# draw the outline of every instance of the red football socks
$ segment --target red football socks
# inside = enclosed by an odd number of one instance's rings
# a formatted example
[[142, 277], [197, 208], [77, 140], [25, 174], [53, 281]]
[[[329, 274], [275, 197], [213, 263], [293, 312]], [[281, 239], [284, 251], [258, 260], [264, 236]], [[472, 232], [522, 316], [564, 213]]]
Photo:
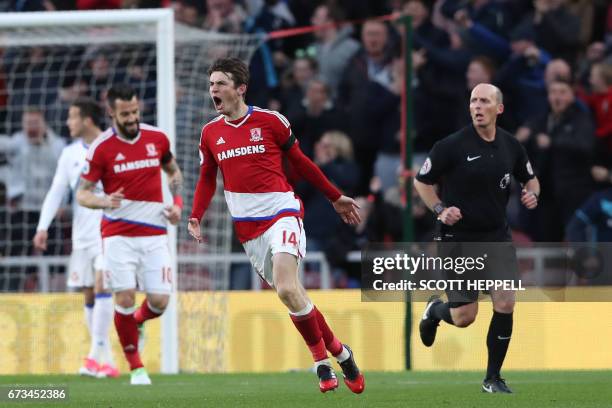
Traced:
[[327, 324], [325, 319], [321, 312], [314, 306], [314, 312], [316, 312], [317, 320], [320, 331], [321, 331], [323, 340], [328, 351], [334, 356], [338, 356], [342, 352], [343, 348], [342, 344]]
[[118, 311], [115, 311], [114, 320], [115, 325], [121, 345], [131, 370], [142, 367], [143, 365], [138, 350], [138, 328], [135, 320], [133, 314], [124, 314]]
[[141, 305], [134, 313], [134, 319], [137, 324], [141, 324], [145, 321], [159, 317], [162, 314], [157, 311], [153, 311], [150, 306], [146, 298]]
[[297, 315], [291, 314], [290, 316], [294, 324], [304, 339], [311, 352], [315, 362], [326, 359], [328, 357], [321, 331], [317, 319], [317, 311], [313, 308], [310, 312], [304, 315]]

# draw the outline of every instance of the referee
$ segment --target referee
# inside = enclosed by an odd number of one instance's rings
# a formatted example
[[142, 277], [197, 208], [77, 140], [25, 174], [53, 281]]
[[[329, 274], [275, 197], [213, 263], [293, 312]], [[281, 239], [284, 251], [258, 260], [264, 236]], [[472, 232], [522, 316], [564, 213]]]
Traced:
[[[514, 278], [518, 277], [518, 265], [506, 218], [506, 207], [510, 193], [510, 179], [512, 174], [523, 186], [521, 201], [526, 208], [533, 209], [537, 206], [540, 187], [524, 149], [512, 135], [496, 126], [497, 117], [504, 109], [502, 92], [492, 84], [479, 84], [473, 89], [470, 99], [470, 110], [472, 124], [447, 137], [435, 144], [419, 172], [414, 183], [417, 191], [427, 206], [437, 215], [439, 222], [439, 235], [435, 240], [452, 243], [439, 245], [442, 250], [462, 242], [505, 242], [509, 244], [495, 244], [501, 252], [487, 258], [486, 267], [488, 273], [509, 274]], [[482, 386], [483, 392], [496, 393], [512, 393], [499, 374], [508, 348], [512, 331], [515, 300], [514, 291], [492, 290], [493, 315], [487, 337], [488, 359], [486, 376]], [[441, 320], [457, 327], [467, 327], [474, 321], [478, 311], [478, 291], [462, 291], [458, 293], [447, 292], [448, 302], [444, 302], [437, 296], [432, 296], [428, 302], [419, 326], [421, 339], [425, 346], [431, 346], [434, 342], [438, 325]], [[441, 188], [441, 199], [436, 190], [436, 184]]]

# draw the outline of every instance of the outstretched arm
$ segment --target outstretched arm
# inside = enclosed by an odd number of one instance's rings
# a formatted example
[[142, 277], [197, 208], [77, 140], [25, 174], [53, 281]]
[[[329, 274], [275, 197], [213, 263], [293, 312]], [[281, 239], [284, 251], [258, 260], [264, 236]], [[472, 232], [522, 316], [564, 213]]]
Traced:
[[358, 211], [359, 207], [352, 198], [345, 196], [334, 186], [330, 182], [316, 165], [306, 156], [303, 153], [297, 144], [293, 144], [286, 152], [288, 159], [298, 174], [322, 192], [332, 203], [334, 207], [344, 222], [353, 225], [358, 224], [361, 220], [360, 216]]
[[165, 208], [164, 214], [171, 224], [175, 225], [180, 221], [183, 204], [183, 200], [182, 196], [183, 190], [183, 175], [174, 157], [172, 157], [168, 162], [163, 164], [162, 168], [168, 177], [169, 188], [173, 198], [173, 205]]
[[213, 160], [207, 160], [201, 167], [200, 175], [197, 183], [192, 207], [192, 211], [188, 223], [188, 231], [198, 242], [202, 242], [200, 222], [212, 199], [216, 190], [217, 163]]
[[34, 247], [40, 250], [46, 250], [48, 235], [47, 231], [50, 225], [58, 211], [67, 192], [69, 187], [69, 182], [63, 170], [64, 167], [62, 159], [60, 158], [52, 184], [44, 199], [42, 206], [39, 220], [35, 235], [33, 239]]

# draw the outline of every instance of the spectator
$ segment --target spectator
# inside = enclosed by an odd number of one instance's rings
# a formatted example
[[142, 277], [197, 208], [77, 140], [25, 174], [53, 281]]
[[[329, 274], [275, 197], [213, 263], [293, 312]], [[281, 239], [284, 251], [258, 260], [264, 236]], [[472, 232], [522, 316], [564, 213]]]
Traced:
[[[481, 83], [496, 83], [496, 76], [497, 70], [494, 61], [488, 57], [484, 56], [476, 56], [471, 60], [466, 73], [466, 87], [463, 96], [463, 101], [468, 101], [470, 97], [471, 93], [475, 86]], [[511, 131], [517, 128], [516, 119], [511, 111], [505, 110], [503, 115], [498, 116], [498, 125], [502, 128]], [[466, 110], [461, 112], [461, 124], [468, 125], [471, 121], [470, 112]]]
[[203, 25], [203, 17], [205, 13], [205, 6], [204, 2], [196, 0], [181, 0], [173, 2], [173, 6], [175, 15], [175, 20], [180, 23], [195, 27]]
[[323, 4], [316, 8], [312, 17], [311, 23], [316, 26], [323, 26], [314, 33], [316, 40], [314, 47], [315, 57], [319, 66], [319, 71], [322, 78], [330, 87], [333, 96], [335, 96], [344, 71], [347, 67], [350, 59], [356, 54], [360, 47], [358, 42], [351, 37], [352, 31], [352, 26], [339, 27], [334, 25], [344, 20], [344, 17], [340, 10], [331, 6]]
[[[458, 22], [470, 37], [474, 46], [474, 51], [490, 57], [502, 65], [497, 74], [495, 81], [503, 91], [506, 109], [512, 113], [518, 123], [523, 123], [531, 116], [544, 113], [546, 109], [546, 86], [544, 80], [544, 71], [551, 58], [550, 54], [536, 43], [536, 31], [527, 26], [519, 30], [513, 30], [509, 41], [491, 31], [485, 27], [469, 19], [467, 15], [462, 15]], [[541, 95], [534, 99], [533, 95]]]
[[43, 112], [36, 108], [27, 108], [24, 112], [22, 118], [22, 130], [12, 135], [9, 148], [10, 152], [9, 159], [10, 176], [7, 187], [7, 194], [11, 207], [31, 211], [37, 211], [41, 208], [46, 192], [51, 184], [57, 160], [65, 143], [54, 131], [47, 127]]
[[612, 146], [612, 64], [604, 63], [599, 63], [592, 66], [589, 80], [592, 93], [588, 94], [583, 92], [580, 96], [594, 112], [597, 126], [596, 134], [599, 138], [604, 139]]
[[580, 245], [572, 244], [574, 251], [572, 266], [582, 284], [593, 286], [606, 285], [612, 284], [612, 271], [609, 266], [612, 261], [612, 253], [609, 249], [609, 244], [603, 245], [594, 245], [594, 243], [612, 243], [612, 188], [610, 187], [592, 195], [581, 207], [576, 210], [566, 227], [566, 240], [571, 243], [588, 242], [588, 244]]
[[525, 143], [542, 185], [542, 195], [535, 218], [538, 222], [536, 231], [531, 231], [536, 240], [550, 241], [559, 241], [563, 239], [563, 229], [576, 209], [587, 199], [594, 190], [594, 182], [590, 171], [593, 161], [595, 143], [594, 126], [589, 113], [581, 109], [576, 103], [574, 92], [570, 84], [562, 80], [555, 80], [548, 87], [549, 110], [546, 114], [536, 117], [528, 123]]
[[283, 111], [287, 117], [294, 117], [302, 108], [302, 103], [309, 82], [318, 75], [318, 64], [313, 58], [307, 57], [295, 58], [290, 69], [285, 76], [285, 81], [281, 84], [280, 97], [280, 103]]
[[343, 113], [336, 108], [332, 102], [329, 87], [322, 80], [314, 79], [308, 83], [306, 94], [302, 101], [300, 108], [294, 113], [288, 116], [294, 132], [300, 141], [300, 147], [307, 156], [313, 158], [315, 144], [319, 141], [324, 132], [331, 130], [343, 130], [347, 122]]
[[574, 64], [580, 42], [580, 22], [577, 16], [571, 14], [566, 5], [566, 0], [534, 0], [534, 12], [527, 15], [522, 20], [512, 31], [511, 35], [515, 36], [520, 33], [527, 33], [534, 38], [535, 44], [545, 50], [555, 58], [563, 58], [572, 65]]
[[590, 83], [592, 92], [589, 94], [581, 91], [580, 96], [592, 110], [594, 114], [596, 124], [597, 150], [596, 164], [592, 169], [592, 174], [595, 180], [605, 186], [609, 185], [612, 181], [611, 173], [612, 169], [612, 63], [597, 63], [591, 67]]
[[68, 140], [70, 135], [66, 123], [69, 107], [77, 98], [85, 96], [88, 94], [88, 87], [86, 81], [73, 75], [67, 75], [64, 78], [60, 86], [56, 100], [49, 107], [46, 112], [46, 119], [47, 123], [51, 124], [54, 128], [59, 130], [59, 135]]
[[501, 36], [506, 36], [513, 24], [512, 17], [509, 7], [507, 3], [491, 0], [457, 1], [458, 0], [443, 0], [440, 9], [442, 15], [449, 19], [461, 18], [459, 15], [465, 13], [472, 20], [482, 25], [493, 32]]
[[374, 163], [383, 140], [395, 140], [399, 127], [399, 116], [400, 96], [403, 79], [393, 75], [393, 61], [392, 54], [388, 47], [388, 28], [385, 23], [378, 21], [368, 21], [363, 25], [362, 34], [363, 49], [352, 58], [343, 77], [339, 90], [339, 104], [346, 112], [348, 116], [350, 129], [349, 133], [355, 149], [356, 160], [361, 166], [362, 171], [359, 191], [367, 194], [369, 181], [372, 176]]
[[612, 187], [607, 189], [593, 194], [574, 214], [567, 226], [566, 231], [566, 240], [570, 242], [612, 242]]
[[546, 66], [544, 75], [544, 79], [546, 86], [556, 80], [562, 80], [568, 82], [572, 82], [572, 71], [570, 66], [565, 60], [561, 59], [552, 59]]
[[[352, 148], [350, 140], [343, 132], [331, 131], [325, 133], [315, 145], [314, 161], [331, 181], [346, 194], [353, 194], [358, 181], [359, 169], [352, 157]], [[307, 244], [307, 251], [325, 251], [332, 240], [334, 232], [341, 223], [334, 210], [329, 204], [328, 200], [309, 184], [301, 183], [298, 187], [298, 193], [304, 203], [306, 209], [304, 219], [304, 227], [309, 233]]]
[[9, 98], [7, 113], [7, 123], [9, 127], [6, 131], [10, 134], [18, 130], [11, 126], [17, 126], [21, 121], [24, 106], [49, 106], [56, 98], [56, 90], [59, 86], [57, 77], [49, 75], [49, 58], [50, 50], [42, 47], [11, 47], [5, 51], [3, 64], [5, 75], [9, 78], [7, 90]]
[[[352, 251], [362, 251], [368, 243], [387, 243], [398, 242], [402, 240], [402, 223], [397, 221], [402, 219], [402, 211], [399, 188], [388, 189], [386, 193], [381, 190], [382, 185], [379, 179], [375, 177], [370, 181], [370, 193], [366, 196], [361, 196], [354, 198], [360, 208], [359, 213], [361, 217], [361, 221], [357, 226], [339, 225], [333, 235], [335, 239], [331, 240], [326, 252], [327, 259], [334, 270], [341, 269], [347, 271], [348, 287], [359, 287], [361, 272], [359, 264], [347, 262], [347, 255]], [[420, 227], [424, 226], [419, 218], [414, 225], [421, 232]], [[430, 214], [426, 215], [431, 218]]]
[[496, 71], [495, 63], [490, 58], [483, 56], [477, 56], [471, 60], [466, 73], [467, 91], [471, 93], [471, 92], [475, 86], [481, 83], [493, 83]]
[[[460, 38], [453, 33], [453, 37], [432, 25], [429, 8], [424, 0], [409, 0], [404, 5], [403, 12], [412, 17], [413, 35], [413, 44], [412, 61], [415, 79], [413, 83], [414, 111], [414, 126], [416, 134], [414, 145], [415, 151], [422, 152], [429, 151], [436, 141], [455, 130], [458, 125], [457, 121], [461, 112], [463, 112], [461, 101], [465, 71], [470, 59], [470, 52], [464, 48]], [[442, 117], [446, 120], [437, 120]]]
[[[28, 108], [23, 112], [22, 123], [22, 130], [12, 135], [8, 145], [9, 177], [7, 184], [7, 195], [9, 206], [9, 213], [0, 212], [7, 225], [6, 235], [8, 239], [6, 246], [2, 245], [5, 255], [34, 255], [34, 250], [32, 242], [44, 197], [51, 184], [57, 160], [65, 144], [53, 131], [46, 126], [43, 112], [36, 108]], [[59, 254], [61, 243], [66, 241], [61, 238], [62, 231], [54, 226], [49, 229], [49, 241], [56, 244], [49, 247], [49, 254]], [[17, 273], [20, 268], [8, 268], [8, 273]], [[26, 274], [35, 273], [35, 268], [26, 268]]]
[[236, 34], [244, 32], [244, 25], [247, 15], [244, 9], [234, 0], [206, 0], [206, 13], [203, 26], [204, 29], [210, 31], [224, 33], [232, 33]]
[[[268, 106], [272, 90], [277, 89], [278, 83], [277, 72], [282, 71], [289, 65], [288, 55], [292, 53], [288, 46], [290, 42], [285, 38], [269, 39], [269, 40], [260, 45], [251, 59], [249, 69], [251, 78], [248, 97], [250, 103], [259, 106]], [[255, 15], [247, 20], [245, 30], [250, 33], [269, 33], [273, 31], [287, 29], [293, 26], [295, 20], [290, 11], [285, 4], [276, 0], [266, 0], [263, 5]]]
[[87, 67], [85, 74], [85, 79], [88, 85], [92, 97], [99, 102], [105, 102], [105, 92], [112, 84], [124, 82], [126, 77], [125, 70], [114, 69], [107, 55], [113, 55], [112, 50], [95, 47], [90, 47], [85, 53], [84, 57]]

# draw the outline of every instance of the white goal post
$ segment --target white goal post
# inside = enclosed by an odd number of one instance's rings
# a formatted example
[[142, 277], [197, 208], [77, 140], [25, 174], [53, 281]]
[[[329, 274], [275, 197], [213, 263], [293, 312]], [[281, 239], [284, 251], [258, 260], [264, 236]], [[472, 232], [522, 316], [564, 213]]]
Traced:
[[[158, 80], [156, 88], [157, 100], [157, 126], [167, 132], [173, 151], [175, 151], [175, 121], [174, 42], [174, 17], [172, 9], [152, 9], [148, 10], [106, 10], [102, 11], [15, 13], [5, 13], [0, 21], [0, 29], [8, 28], [67, 27], [123, 26], [132, 24], [147, 25], [154, 28], [157, 59], [156, 64], [158, 78], [166, 78], [166, 80]], [[167, 310], [162, 317], [161, 344], [161, 373], [178, 373], [178, 332], [176, 294], [171, 297]], [[13, 46], [39, 44], [49, 45], [54, 40], [35, 38], [30, 43], [28, 36], [10, 39], [3, 36], [0, 40], [0, 46], [7, 45]], [[173, 270], [177, 271], [176, 253], [177, 243], [176, 226], [168, 229], [171, 252], [173, 259]], [[91, 43], [99, 43], [105, 39], [92, 32]], [[86, 40], [81, 38], [73, 38], [82, 44]], [[70, 40], [63, 37], [61, 45]], [[36, 31], [30, 31], [36, 37]]]
[[[71, 76], [82, 78], [82, 72], [93, 68], [83, 60], [103, 53], [109, 73], [106, 82], [95, 83], [98, 89], [89, 88], [93, 92], [100, 92], [118, 80], [139, 80], [136, 84], [145, 106], [154, 106], [147, 119], [167, 133], [185, 176], [185, 204], [183, 224], [190, 211], [195, 182], [199, 174], [198, 147], [199, 127], [216, 115], [207, 95], [207, 68], [214, 59], [224, 56], [235, 56], [247, 61], [265, 38], [258, 35], [228, 35], [212, 33], [175, 23], [173, 9], [138, 9], [134, 10], [113, 10], [23, 13], [2, 13], [0, 20], [0, 57], [11, 54], [10, 68], [4, 66], [9, 100], [6, 117], [0, 113], [0, 135], [3, 129], [8, 136], [20, 128], [20, 114], [33, 102], [44, 109], [49, 105], [49, 99], [58, 100], [65, 79]], [[168, 230], [176, 274], [175, 288], [184, 291], [229, 289], [229, 266], [227, 262], [205, 263], [197, 262], [187, 265], [177, 265], [177, 252], [186, 256], [222, 255], [231, 252], [232, 226], [222, 195], [222, 183], [218, 183], [218, 190], [204, 221], [206, 245], [199, 246], [190, 241], [184, 225]], [[188, 297], [190, 304], [181, 306], [179, 297], [175, 294], [162, 318], [160, 346], [162, 373], [178, 373], [181, 360], [188, 371], [193, 369], [203, 352], [208, 358], [203, 369], [209, 371], [223, 371], [220, 352], [190, 345], [179, 354], [179, 332], [178, 311], [181, 307], [199, 311], [214, 310], [219, 314], [207, 322], [190, 316], [188, 324], [205, 326], [201, 340], [203, 344], [222, 344], [222, 335], [216, 325], [223, 313], [223, 299], [215, 300], [220, 306], [203, 303], [212, 301]], [[15, 277], [0, 270], [0, 290], [23, 290], [30, 272], [24, 265], [18, 273], [16, 288], [3, 283]], [[32, 221], [24, 218], [20, 236], [22, 248], [29, 245]], [[43, 63], [29, 70], [29, 50], [42, 49]], [[66, 139], [66, 135], [57, 130], [64, 126], [65, 114], [47, 118], [47, 123]], [[65, 256], [65, 234], [54, 242], [62, 248], [46, 255]], [[10, 253], [6, 259], [21, 259], [32, 254], [25, 251]], [[133, 67], [141, 69], [131, 77]], [[19, 268], [19, 263], [12, 263], [11, 269]]]

